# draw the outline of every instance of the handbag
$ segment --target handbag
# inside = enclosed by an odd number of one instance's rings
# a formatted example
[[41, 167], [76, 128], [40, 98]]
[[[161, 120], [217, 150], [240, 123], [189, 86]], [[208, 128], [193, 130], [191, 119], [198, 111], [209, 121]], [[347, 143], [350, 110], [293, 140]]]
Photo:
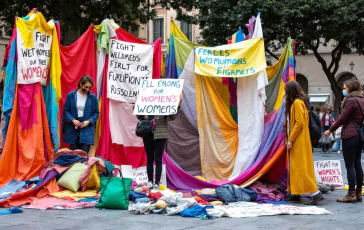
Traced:
[[320, 144], [330, 144], [331, 143], [330, 136], [321, 136], [320, 140], [319, 141]]
[[100, 177], [100, 199], [95, 208], [118, 209], [123, 210], [127, 210], [129, 205], [129, 196], [131, 188], [132, 179], [128, 178], [124, 178], [120, 169], [116, 169], [120, 172], [120, 177], [113, 177], [112, 174], [108, 177]]
[[354, 124], [358, 131], [360, 139], [361, 147], [363, 151], [364, 149], [364, 115], [361, 107], [359, 102], [354, 97], [354, 99], [356, 102], [357, 103], [362, 115], [362, 124], [360, 128], [359, 126], [355, 120], [353, 118], [352, 120]]
[[153, 135], [155, 126], [155, 122], [156, 116], [153, 116], [155, 117], [151, 120], [147, 119], [140, 119], [137, 124], [136, 129], [136, 136], [141, 137], [143, 138], [148, 136]]

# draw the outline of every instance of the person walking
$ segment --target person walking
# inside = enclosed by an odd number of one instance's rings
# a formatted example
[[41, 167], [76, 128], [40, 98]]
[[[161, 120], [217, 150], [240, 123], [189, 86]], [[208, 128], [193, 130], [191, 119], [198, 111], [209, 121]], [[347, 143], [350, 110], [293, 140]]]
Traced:
[[[334, 122], [335, 120], [333, 116], [331, 114], [331, 109], [327, 108], [325, 110], [325, 114], [322, 116], [321, 121], [321, 127], [323, 127], [323, 132], [328, 131], [331, 126]], [[322, 144], [322, 152], [330, 151], [329, 150], [329, 144]]]
[[299, 84], [295, 81], [293, 81], [286, 83], [285, 88], [286, 101], [285, 104], [285, 113], [287, 118], [286, 131], [286, 144], [288, 152], [288, 191], [291, 195], [291, 200], [300, 200], [300, 196], [304, 195], [310, 197], [309, 201], [304, 203], [308, 205], [314, 205], [324, 199], [317, 186], [314, 168], [312, 149], [309, 130], [308, 98], [307, 98]]
[[78, 89], [72, 91], [67, 95], [64, 107], [63, 114], [63, 121], [62, 130], [64, 133], [64, 142], [70, 144], [70, 149], [73, 150], [79, 149], [84, 151], [88, 153], [90, 149], [90, 146], [94, 144], [95, 124], [98, 119], [99, 115], [98, 102], [96, 96], [89, 91], [94, 85], [93, 81], [90, 76], [85, 75], [78, 81]]
[[[176, 119], [179, 110], [182, 102], [182, 93], [180, 96], [180, 100], [177, 113], [172, 115], [166, 116], [158, 116], [150, 115], [146, 116], [142, 115], [137, 115], [138, 120], [144, 119], [155, 120], [155, 125], [153, 134], [150, 135], [143, 138], [144, 147], [146, 152], [147, 158], [147, 173], [148, 179], [147, 186], [156, 190], [158, 190], [161, 184], [162, 166], [162, 159], [168, 137], [168, 118], [172, 120], [172, 121]], [[155, 181], [153, 180], [154, 174], [154, 162], [156, 165], [155, 173], [156, 173]]]
[[337, 199], [337, 202], [353, 203], [362, 202], [363, 169], [361, 163], [361, 151], [362, 153], [360, 133], [358, 128], [361, 126], [363, 120], [362, 111], [364, 111], [364, 94], [360, 82], [357, 80], [351, 79], [344, 82], [343, 91], [345, 98], [342, 105], [342, 112], [336, 122], [323, 134], [327, 136], [334, 132], [342, 125], [342, 131], [341, 135], [342, 143], [343, 155], [347, 172], [347, 176], [349, 185], [349, 189], [347, 195], [341, 199]]

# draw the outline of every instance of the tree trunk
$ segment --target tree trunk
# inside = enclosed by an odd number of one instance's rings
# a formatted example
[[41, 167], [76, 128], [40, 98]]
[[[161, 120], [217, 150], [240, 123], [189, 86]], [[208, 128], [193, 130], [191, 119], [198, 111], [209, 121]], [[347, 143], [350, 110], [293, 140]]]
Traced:
[[342, 98], [342, 94], [341, 92], [337, 94], [335, 92], [334, 95], [335, 95], [334, 106], [335, 117], [336, 119], [339, 115], [341, 111], [341, 104]]

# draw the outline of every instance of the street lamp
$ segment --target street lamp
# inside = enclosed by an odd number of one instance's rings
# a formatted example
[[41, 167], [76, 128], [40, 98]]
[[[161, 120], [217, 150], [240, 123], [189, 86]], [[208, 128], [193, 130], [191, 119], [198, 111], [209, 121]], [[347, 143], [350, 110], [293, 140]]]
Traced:
[[353, 70], [355, 65], [352, 61], [349, 65], [352, 73]]

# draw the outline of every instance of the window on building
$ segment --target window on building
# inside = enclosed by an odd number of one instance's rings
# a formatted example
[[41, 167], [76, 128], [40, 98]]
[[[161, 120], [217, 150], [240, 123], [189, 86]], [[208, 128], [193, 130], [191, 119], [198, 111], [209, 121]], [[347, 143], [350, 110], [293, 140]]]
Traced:
[[162, 18], [157, 18], [159, 19], [154, 19], [153, 22], [153, 42], [157, 40], [158, 38], [163, 37], [164, 37], [164, 19]]
[[306, 94], [308, 94], [308, 90], [309, 92], [308, 87], [309, 89], [308, 85], [308, 81], [307, 78], [303, 75], [301, 74], [297, 74], [296, 76], [296, 80], [300, 85]]
[[192, 24], [188, 24], [187, 22], [181, 21], [181, 29], [182, 31], [188, 39], [190, 41], [192, 41]]

